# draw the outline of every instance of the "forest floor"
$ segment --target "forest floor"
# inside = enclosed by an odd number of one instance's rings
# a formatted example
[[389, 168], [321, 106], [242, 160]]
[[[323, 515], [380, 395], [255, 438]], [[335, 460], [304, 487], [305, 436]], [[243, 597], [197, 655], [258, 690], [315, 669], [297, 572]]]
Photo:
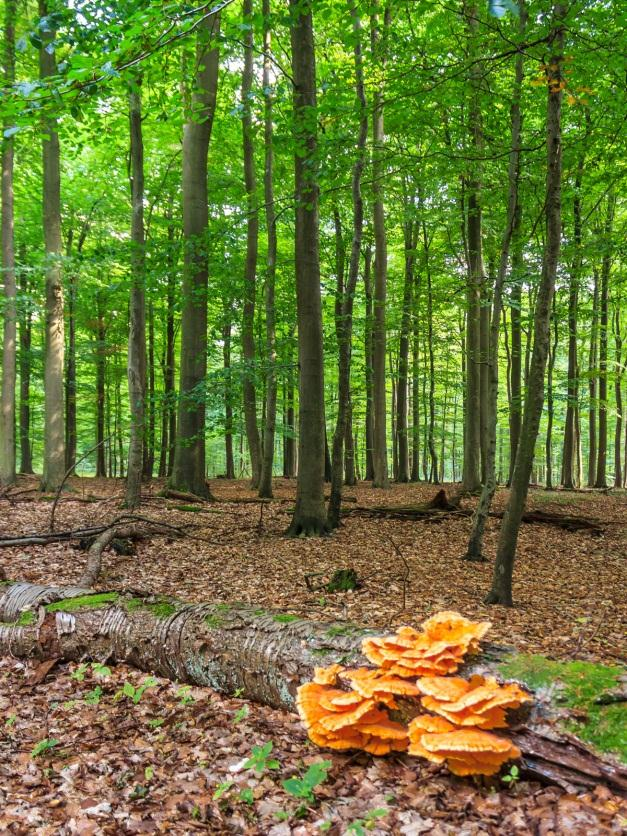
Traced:
[[[103, 677], [73, 665], [57, 665], [42, 682], [33, 682], [32, 669], [15, 659], [0, 660], [0, 833], [107, 834], [140, 832], [286, 834], [343, 833], [455, 834], [564, 833], [585, 834], [619, 832], [627, 825], [627, 809], [606, 790], [577, 795], [527, 782], [486, 786], [448, 776], [438, 767], [401, 756], [387, 759], [322, 753], [308, 743], [297, 717], [198, 688], [188, 690], [164, 680], [155, 680], [136, 703], [122, 693], [125, 684], [147, 683], [147, 676], [120, 665]], [[492, 620], [490, 639], [556, 659], [575, 659], [616, 664], [624, 659], [627, 622], [625, 559], [627, 552], [627, 500], [625, 493], [530, 491], [528, 508], [589, 517], [603, 523], [604, 534], [571, 533], [551, 526], [528, 524], [522, 526], [514, 584], [515, 608], [486, 607], [480, 602], [490, 583], [492, 565], [461, 562], [471, 524], [468, 517], [450, 517], [436, 524], [350, 516], [337, 534], [320, 540], [289, 540], [284, 537], [294, 500], [295, 482], [277, 479], [273, 503], [241, 503], [254, 497], [244, 482], [215, 481], [211, 486], [218, 500], [193, 513], [185, 503], [158, 497], [158, 480], [147, 491], [141, 514], [176, 525], [189, 525], [192, 538], [153, 537], [138, 543], [136, 557], [105, 555], [99, 588], [157, 592], [189, 601], [247, 601], [320, 620], [342, 619], [384, 628], [418, 622], [439, 609], [457, 609], [469, 617]], [[0, 550], [0, 558], [9, 578], [54, 584], [77, 583], [85, 564], [85, 553], [63, 543]], [[106, 523], [120, 512], [123, 485], [118, 480], [72, 479], [56, 510], [56, 530]], [[37, 483], [23, 477], [12, 498], [0, 498], [0, 536], [47, 531], [52, 501], [28, 490]], [[296, 816], [298, 804], [282, 787], [282, 781], [323, 758], [333, 762], [327, 779], [316, 792], [316, 802]], [[384, 493], [363, 485], [345, 490], [361, 506], [414, 504], [428, 501], [436, 492], [432, 485], [394, 486]], [[364, 585], [356, 591], [332, 594], [308, 590], [306, 574], [323, 573], [314, 583], [341, 568], [354, 568]], [[243, 766], [253, 747], [271, 743], [278, 767], [259, 774]], [[493, 558], [500, 521], [491, 519], [486, 536], [486, 553]], [[508, 494], [501, 489], [494, 506], [501, 510]]]

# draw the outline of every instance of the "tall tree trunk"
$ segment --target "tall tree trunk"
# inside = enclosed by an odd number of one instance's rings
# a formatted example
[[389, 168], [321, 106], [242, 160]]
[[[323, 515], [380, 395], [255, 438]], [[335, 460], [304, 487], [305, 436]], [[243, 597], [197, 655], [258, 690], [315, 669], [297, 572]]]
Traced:
[[559, 335], [558, 322], [555, 309], [555, 298], [554, 296], [552, 318], [554, 329], [554, 337], [553, 344], [549, 349], [547, 376], [547, 420], [546, 443], [545, 449], [546, 471], [545, 482], [547, 490], [553, 490], [553, 449], [552, 438], [554, 418], [554, 403], [553, 376], [558, 347]]
[[411, 336], [412, 344], [412, 449], [411, 482], [418, 482], [420, 478], [420, 329], [419, 325], [420, 289], [420, 271], [414, 271], [414, 282], [412, 295], [413, 307], [412, 332]]
[[175, 452], [170, 484], [174, 487], [204, 497], [209, 496], [205, 473], [205, 383], [207, 364], [207, 313], [208, 261], [205, 240], [208, 222], [207, 158], [216, 103], [219, 65], [218, 48], [215, 42], [220, 30], [220, 12], [204, 19], [197, 32], [195, 88], [191, 98], [191, 110], [184, 128], [182, 189], [183, 193], [184, 267], [181, 331], [180, 391]]
[[270, 0], [263, 0], [262, 14], [264, 19], [263, 42], [264, 59], [262, 84], [264, 95], [264, 193], [267, 245], [265, 287], [266, 363], [266, 388], [263, 454], [259, 492], [260, 497], [271, 498], [273, 494], [272, 490], [277, 406], [277, 368], [275, 291], [277, 248], [277, 225], [274, 192], [273, 107]]
[[609, 283], [612, 260], [612, 238], [615, 202], [615, 194], [611, 191], [608, 196], [606, 217], [603, 235], [603, 255], [601, 272], [599, 346], [599, 410], [597, 464], [595, 487], [600, 488], [607, 487], [606, 466], [607, 460], [608, 420], [608, 365]]
[[287, 378], [284, 385], [284, 439], [283, 472], [285, 478], [293, 478], [296, 473], [295, 419], [295, 401], [294, 382], [293, 349], [290, 338], [289, 351], [287, 362]]
[[147, 411], [146, 426], [144, 434], [143, 467], [143, 480], [150, 481], [153, 476], [155, 453], [155, 345], [154, 310], [154, 306], [152, 300], [147, 305], [147, 350], [146, 377], [145, 411]]
[[435, 442], [435, 378], [433, 332], [433, 300], [431, 270], [429, 254], [429, 240], [425, 223], [423, 219], [422, 224], [422, 231], [424, 255], [424, 260], [427, 282], [427, 342], [429, 369], [429, 412], [428, 435], [428, 446], [430, 462], [430, 481], [438, 483], [438, 463]]
[[614, 379], [615, 391], [616, 416], [614, 446], [614, 488], [621, 488], [623, 483], [622, 472], [621, 444], [622, 438], [623, 406], [622, 397], [622, 380], [627, 364], [627, 358], [623, 362], [622, 353], [622, 346], [623, 342], [621, 333], [620, 310], [620, 299], [617, 301], [613, 320], [614, 324], [615, 356], [615, 375]]
[[373, 334], [372, 282], [371, 281], [372, 251], [369, 243], [364, 250], [364, 271], [363, 276], [364, 282], [365, 310], [364, 338], [366, 403], [365, 426], [366, 460], [365, 465], [365, 481], [371, 481], [374, 477], [373, 454], [373, 393], [372, 376]]
[[596, 480], [597, 458], [597, 404], [598, 356], [598, 330], [599, 308], [599, 275], [596, 268], [593, 272], [594, 278], [594, 284], [592, 304], [592, 315], [588, 361], [589, 399], [588, 426], [588, 438], [589, 442], [587, 476], [587, 487], [594, 487]]
[[344, 446], [350, 414], [351, 356], [354, 298], [358, 279], [362, 240], [364, 215], [361, 182], [365, 161], [368, 121], [364, 82], [361, 30], [361, 23], [354, 0], [348, 0], [348, 7], [352, 20], [354, 44], [355, 91], [359, 115], [359, 124], [357, 142], [357, 153], [352, 172], [353, 231], [347, 280], [344, 284], [344, 249], [340, 217], [337, 211], [335, 216], [337, 249], [336, 267], [337, 279], [335, 321], [338, 346], [338, 409], [333, 441], [331, 491], [327, 517], [329, 528], [335, 528], [339, 525], [344, 474]]
[[161, 446], [159, 468], [159, 477], [169, 476], [172, 468], [176, 430], [175, 379], [175, 314], [176, 292], [176, 270], [177, 262], [175, 244], [175, 230], [172, 210], [173, 198], [170, 194], [165, 215], [167, 222], [168, 257], [167, 259], [169, 267], [167, 279], [166, 302], [165, 340], [163, 370], [163, 381], [164, 389], [162, 415]]
[[[76, 331], [75, 310], [77, 277], [74, 268], [70, 267], [68, 275], [68, 290], [67, 321], [68, 329], [67, 362], [65, 377], [65, 464], [66, 470], [73, 470], [76, 460], [77, 434], [77, 413], [76, 394], [77, 390], [76, 367]], [[71, 256], [70, 246], [66, 255]]]
[[547, 80], [547, 114], [546, 123], [547, 169], [545, 206], [546, 234], [541, 277], [535, 305], [533, 343], [530, 371], [521, 432], [509, 500], [501, 527], [491, 589], [485, 600], [491, 604], [512, 605], [512, 577], [519, 529], [528, 491], [544, 398], [544, 376], [549, 345], [550, 318], [560, 249], [561, 227], [561, 130], [562, 72], [565, 7], [558, 1], [553, 8], [553, 19], [550, 37], [552, 52], [545, 71]]
[[28, 474], [33, 473], [32, 460], [32, 451], [30, 437], [30, 394], [31, 360], [32, 312], [30, 297], [28, 275], [26, 264], [26, 248], [23, 244], [20, 248], [20, 290], [22, 294], [24, 308], [20, 317], [20, 349], [19, 354], [20, 398], [19, 422], [20, 436], [20, 472]]
[[522, 380], [522, 307], [523, 259], [523, 245], [521, 233], [522, 221], [522, 207], [519, 203], [516, 208], [512, 236], [512, 287], [510, 299], [511, 333], [511, 365], [509, 382], [511, 395], [511, 404], [509, 418], [510, 442], [508, 484], [511, 482], [521, 429], [523, 404]]
[[568, 315], [568, 361], [567, 404], [564, 430], [562, 483], [565, 489], [575, 489], [575, 476], [574, 471], [576, 435], [575, 428], [575, 418], [579, 393], [577, 345], [578, 303], [580, 276], [583, 258], [582, 239], [581, 195], [585, 156], [583, 149], [579, 156], [574, 185], [573, 208], [573, 242], [574, 250], [570, 273]]
[[242, 379], [243, 405], [246, 435], [251, 464], [251, 487], [256, 490], [259, 486], [261, 471], [261, 453], [260, 438], [257, 419], [256, 376], [256, 357], [254, 332], [256, 297], [256, 281], [259, 221], [253, 137], [253, 126], [251, 100], [254, 67], [253, 62], [254, 41], [252, 15], [253, 0], [243, 0], [244, 42], [244, 58], [241, 93], [244, 176], [246, 195], [247, 219], [247, 229], [242, 324], [241, 334], [244, 371]]
[[[486, 477], [475, 514], [465, 559], [476, 562], [484, 561], [483, 542], [486, 522], [497, 485], [496, 472], [496, 454], [498, 419], [498, 393], [499, 387], [498, 364], [499, 329], [503, 306], [503, 294], [508, 266], [510, 249], [514, 235], [518, 232], [520, 219], [519, 202], [520, 152], [522, 133], [522, 115], [520, 103], [524, 73], [524, 57], [520, 52], [516, 58], [515, 75], [510, 112], [510, 130], [511, 140], [508, 171], [508, 192], [505, 230], [502, 237], [498, 269], [494, 286], [490, 331], [489, 357], [488, 361], [489, 381], [487, 416]], [[524, 37], [527, 15], [524, 0], [520, 0], [519, 35]], [[518, 330], [518, 386], [520, 386], [520, 330]]]
[[410, 476], [408, 417], [409, 371], [409, 354], [410, 334], [412, 315], [412, 299], [414, 278], [415, 245], [414, 236], [417, 225], [414, 221], [408, 220], [403, 224], [405, 259], [405, 266], [401, 328], [399, 344], [399, 361], [397, 395], [397, 428], [398, 468], [397, 481], [404, 483], [408, 482]]
[[318, 202], [319, 198], [316, 161], [317, 148], [316, 93], [316, 70], [311, 0], [290, 0], [294, 124], [296, 151], [294, 156], [296, 216], [295, 256], [299, 373], [299, 419], [298, 474], [295, 512], [289, 528], [290, 536], [316, 536], [324, 533], [327, 529], [324, 495], [325, 437], [323, 335], [320, 283]]
[[145, 258], [144, 201], [144, 176], [141, 95], [141, 77], [137, 74], [130, 83], [129, 96], [131, 206], [131, 254], [130, 323], [127, 368], [130, 420], [130, 434], [125, 502], [128, 508], [136, 508], [141, 502], [141, 484], [143, 469], [145, 423], [146, 372]]
[[[44, 458], [41, 488], [45, 491], [54, 491], [61, 485], [65, 472], [64, 389], [64, 308], [61, 258], [62, 252], [60, 179], [60, 148], [55, 116], [46, 116], [43, 120], [42, 154], [43, 164], [43, 223], [46, 260], [45, 280], [46, 290], [46, 332], [44, 362]], [[42, 45], [39, 51], [40, 78], [44, 80], [57, 73], [56, 60], [53, 45], [56, 32], [50, 30], [41, 33]], [[39, 0], [39, 18], [48, 16], [47, 0]]]
[[[468, 272], [467, 293], [466, 382], [463, 485], [466, 491], [475, 492], [481, 486], [482, 458], [481, 454], [484, 449], [482, 437], [482, 398], [481, 316], [482, 290], [485, 279], [482, 251], [482, 233], [481, 174], [478, 162], [473, 162], [468, 180], [467, 209], [467, 224]], [[474, 0], [463, 0], [463, 10], [468, 34], [469, 56], [472, 60], [469, 78], [470, 96], [468, 127], [470, 145], [474, 156], [480, 157], [483, 142], [482, 135], [480, 89], [482, 72], [480, 63], [475, 60], [479, 36], [478, 8]]]
[[232, 313], [232, 302], [225, 304], [224, 316], [225, 318], [222, 330], [223, 352], [223, 361], [225, 381], [224, 390], [225, 422], [225, 478], [230, 479], [235, 479], [235, 470], [233, 446], [233, 384], [231, 367]]
[[353, 486], [357, 484], [356, 465], [356, 460], [357, 446], [353, 433], [352, 410], [352, 402], [349, 394], [348, 411], [346, 425], [344, 449], [345, 447], [344, 464], [344, 483], [349, 486]]
[[[96, 477], [106, 477], [105, 442], [105, 402], [106, 380], [106, 356], [107, 352], [106, 339], [105, 308], [102, 290], [98, 289], [96, 297], [96, 344], [95, 348], [96, 370]], [[110, 450], [114, 450], [114, 441], [111, 437], [112, 434], [110, 430], [107, 434], [109, 438]], [[111, 466], [108, 472], [111, 476]]]
[[[2, 214], [1, 224], [2, 274], [4, 289], [3, 324], [2, 380], [0, 395], [0, 486], [8, 486], [16, 481], [16, 446], [15, 442], [16, 410], [15, 390], [16, 386], [17, 354], [17, 296], [14, 242], [14, 154], [13, 139], [5, 133], [13, 127], [5, 120], [3, 127], [5, 134], [3, 141], [1, 167], [2, 179], [1, 192]], [[15, 81], [15, 22], [17, 10], [17, 0], [5, 0], [3, 73], [5, 87], [10, 87]]]
[[[373, 305], [374, 309], [373, 334], [373, 472], [373, 487], [389, 488], [387, 453], [386, 411], [386, 319], [387, 279], [387, 247], [383, 193], [383, 182], [385, 174], [384, 151], [384, 89], [382, 80], [376, 87], [373, 100], [372, 157], [373, 225], [375, 244], [374, 283]], [[387, 34], [390, 10], [387, 5], [384, 13], [383, 34], [381, 33], [379, 20], [380, 0], [374, 0], [371, 22], [372, 57], [380, 73], [384, 73]]]

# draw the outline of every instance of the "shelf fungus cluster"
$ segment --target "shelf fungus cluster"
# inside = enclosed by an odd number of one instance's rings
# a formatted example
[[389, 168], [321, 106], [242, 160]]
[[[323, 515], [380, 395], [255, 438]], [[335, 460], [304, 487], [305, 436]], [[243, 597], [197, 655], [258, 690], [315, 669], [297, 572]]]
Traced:
[[[491, 625], [487, 622], [473, 623], [456, 612], [439, 612], [423, 623], [421, 630], [401, 626], [393, 636], [364, 639], [363, 654], [378, 668], [348, 669], [339, 664], [316, 669], [314, 679], [299, 688], [297, 706], [311, 740], [319, 746], [335, 749], [361, 749], [377, 756], [400, 750], [445, 765], [456, 775], [495, 774], [506, 761], [520, 757], [520, 750], [508, 739], [499, 737], [487, 730], [507, 727], [506, 710], [517, 708], [532, 698], [515, 684], [500, 685], [495, 679], [473, 676], [469, 679], [446, 675], [456, 672], [467, 653], [477, 653], [481, 640]], [[399, 710], [398, 697], [425, 712], [414, 717], [408, 725], [397, 721], [393, 712]]]

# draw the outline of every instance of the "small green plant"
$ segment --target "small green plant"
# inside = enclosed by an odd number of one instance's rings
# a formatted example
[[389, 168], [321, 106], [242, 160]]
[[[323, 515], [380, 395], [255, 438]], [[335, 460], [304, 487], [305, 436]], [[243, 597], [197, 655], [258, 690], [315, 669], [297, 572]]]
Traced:
[[177, 695], [180, 701], [181, 705], [188, 705], [194, 703], [195, 701], [194, 697], [191, 694], [191, 686], [187, 685], [188, 686], [183, 686], [178, 690]]
[[292, 816], [289, 812], [285, 810], [279, 810], [274, 813], [274, 818], [278, 821], [287, 821]]
[[249, 714], [249, 708], [246, 704], [237, 711], [233, 718], [233, 724], [237, 724], [244, 720]]
[[69, 711], [74, 709], [78, 702], [75, 698], [70, 700], [66, 701], [62, 704], [62, 708]]
[[55, 738], [47, 738], [38, 742], [32, 750], [30, 755], [33, 759], [46, 754], [59, 745], [60, 741]]
[[237, 688], [233, 693], [233, 697], [237, 699], [241, 698], [243, 696], [245, 689], [243, 688]]
[[147, 797], [150, 791], [149, 787], [140, 784], [136, 784], [134, 788], [129, 797], [131, 800], [135, 800], [140, 799]]
[[509, 770], [508, 773], [501, 778], [502, 782], [508, 785], [513, 788], [520, 779], [520, 773], [519, 769], [517, 765], [512, 765]]
[[153, 718], [148, 721], [148, 725], [152, 728], [154, 729], [158, 728], [163, 725], [164, 722], [164, 718]]
[[309, 803], [314, 802], [314, 789], [326, 780], [330, 769], [332, 768], [332, 761], [326, 760], [312, 763], [301, 778], [294, 777], [284, 780], [282, 783], [284, 790], [297, 799], [301, 799]]
[[89, 665], [87, 663], [83, 663], [78, 666], [78, 668], [71, 674], [71, 678], [75, 680], [80, 682], [84, 681], [86, 673], [89, 669]]
[[5, 726], [9, 728], [13, 727], [14, 726], [16, 721], [17, 715], [16, 713], [12, 713], [12, 714], [8, 716], [5, 720]]
[[377, 808], [367, 812], [363, 819], [358, 819], [350, 823], [347, 828], [346, 833], [352, 836], [366, 836], [366, 832], [374, 829], [378, 820], [386, 816], [389, 811], [385, 808]]
[[213, 795], [213, 800], [218, 800], [226, 793], [230, 790], [234, 783], [234, 780], [227, 780], [219, 784]]
[[116, 693], [115, 699], [120, 699], [124, 697], [128, 698], [136, 705], [141, 701], [142, 697], [146, 690], [158, 684], [157, 680], [153, 677], [149, 677], [142, 683], [136, 687], [130, 682], [125, 682], [123, 688]]
[[244, 769], [250, 769], [258, 775], [262, 775], [268, 770], [277, 770], [280, 766], [279, 761], [270, 757], [273, 747], [272, 741], [268, 741], [262, 746], [252, 746], [251, 755], [244, 764]]
[[147, 766], [144, 771], [145, 779], [147, 782], [151, 781], [154, 776], [154, 767], [150, 766]]
[[243, 788], [239, 794], [239, 799], [243, 802], [250, 805], [254, 803], [254, 796], [252, 788]]
[[87, 693], [84, 698], [85, 703], [89, 705], [95, 705], [99, 704], [103, 692], [101, 686], [96, 686], [95, 688]]
[[91, 669], [95, 676], [99, 678], [106, 678], [111, 675], [111, 669], [107, 666], [101, 663], [93, 662], [91, 665]]

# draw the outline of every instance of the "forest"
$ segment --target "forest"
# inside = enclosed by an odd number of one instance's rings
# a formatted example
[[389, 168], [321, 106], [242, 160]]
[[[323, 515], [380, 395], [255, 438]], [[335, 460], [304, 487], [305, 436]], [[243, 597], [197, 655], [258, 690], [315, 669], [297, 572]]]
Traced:
[[203, 0], [2, 0], [0, 18], [1, 215], [0, 526], [0, 831], [19, 834], [193, 833], [294, 834], [619, 833], [627, 823], [626, 599], [627, 516], [626, 45], [621, 5], [590, 0]]

